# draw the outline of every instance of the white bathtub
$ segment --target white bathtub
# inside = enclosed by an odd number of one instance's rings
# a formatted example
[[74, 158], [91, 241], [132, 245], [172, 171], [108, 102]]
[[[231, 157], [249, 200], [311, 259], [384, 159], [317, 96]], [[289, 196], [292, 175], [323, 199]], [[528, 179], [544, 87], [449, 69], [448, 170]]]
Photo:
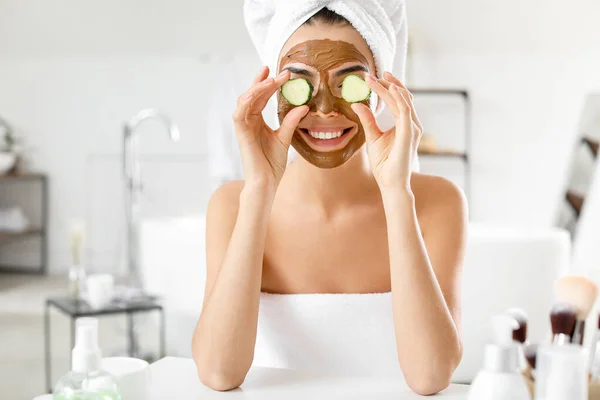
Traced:
[[182, 218], [157, 219], [144, 221], [141, 228], [141, 257], [144, 285], [149, 292], [163, 296], [167, 326], [166, 330], [167, 354], [175, 356], [191, 357], [191, 337], [200, 313], [203, 299], [205, 280], [205, 216], [195, 216]]
[[[554, 229], [536, 229], [471, 225], [463, 276], [462, 301], [462, 335], [465, 349], [463, 359], [454, 376], [454, 382], [470, 382], [482, 365], [483, 347], [491, 337], [489, 326], [490, 318], [510, 307], [522, 307], [530, 316], [529, 339], [533, 342], [539, 342], [545, 339], [549, 331], [549, 321], [548, 312], [554, 301], [553, 284], [557, 277], [568, 270], [570, 262], [570, 239], [565, 231]], [[204, 216], [196, 217], [146, 221], [142, 228], [142, 259], [145, 282], [149, 290], [164, 296], [167, 316], [167, 350], [170, 355], [191, 356], [191, 339], [193, 330], [200, 314], [205, 280], [205, 265]]]

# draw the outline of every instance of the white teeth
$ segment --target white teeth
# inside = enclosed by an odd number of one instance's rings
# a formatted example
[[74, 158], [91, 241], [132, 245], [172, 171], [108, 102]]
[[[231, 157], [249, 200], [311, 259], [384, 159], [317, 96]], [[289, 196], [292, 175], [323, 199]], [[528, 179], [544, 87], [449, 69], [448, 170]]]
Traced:
[[309, 131], [309, 133], [313, 138], [322, 139], [320, 140], [334, 139], [339, 137], [343, 135], [343, 131], [331, 132], [319, 132]]

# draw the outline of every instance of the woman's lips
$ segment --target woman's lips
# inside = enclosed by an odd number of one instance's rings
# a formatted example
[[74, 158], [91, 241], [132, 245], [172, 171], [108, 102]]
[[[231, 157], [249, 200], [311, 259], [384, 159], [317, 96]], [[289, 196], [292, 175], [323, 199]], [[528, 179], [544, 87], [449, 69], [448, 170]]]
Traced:
[[313, 127], [309, 128], [299, 128], [301, 135], [308, 144], [313, 150], [322, 152], [335, 151], [344, 148], [357, 131], [354, 127], [347, 128], [339, 127]]

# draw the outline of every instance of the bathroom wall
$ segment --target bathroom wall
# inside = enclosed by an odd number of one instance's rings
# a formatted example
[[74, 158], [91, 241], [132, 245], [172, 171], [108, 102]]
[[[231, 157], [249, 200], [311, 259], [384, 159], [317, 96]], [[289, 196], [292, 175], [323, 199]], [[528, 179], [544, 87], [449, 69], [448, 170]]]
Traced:
[[[117, 261], [123, 221], [121, 166], [122, 124], [141, 108], [156, 107], [164, 110], [176, 120], [182, 132], [182, 140], [176, 144], [171, 143], [164, 128], [154, 121], [145, 122], [139, 129], [145, 187], [144, 215], [177, 215], [202, 212], [207, 197], [205, 180], [206, 172], [205, 135], [201, 132], [207, 93], [203, 90], [207, 68], [193, 57], [99, 57], [80, 56], [76, 57], [13, 59], [0, 61], [0, 88], [13, 96], [0, 96], [0, 108], [25, 138], [29, 147], [28, 160], [33, 168], [49, 173], [50, 195], [50, 251], [52, 270], [57, 272], [68, 263], [68, 230], [72, 219], [86, 219], [88, 226], [88, 260], [100, 268], [112, 268]], [[27, 248], [11, 246], [1, 248], [26, 252]]]
[[[184, 139], [177, 145], [170, 144], [161, 128], [149, 122], [141, 130], [147, 193], [144, 203], [145, 215], [177, 215], [202, 212], [209, 192], [207, 164], [207, 134], [203, 128], [212, 85], [228, 78], [214, 71], [211, 62], [233, 52], [250, 72], [258, 63], [242, 22], [241, 0], [204, 1], [108, 0], [104, 2], [5, 0], [0, 3], [0, 114], [13, 123], [28, 143], [31, 167], [49, 173], [51, 188], [51, 216], [50, 259], [52, 272], [63, 271], [68, 262], [68, 228], [71, 218], [86, 218], [90, 229], [90, 262], [99, 269], [115, 270], [120, 251], [120, 205], [119, 158], [122, 123], [142, 107], [161, 107], [179, 123]], [[554, 217], [586, 94], [600, 89], [600, 45], [597, 23], [600, 5], [592, 0], [582, 0], [566, 3], [555, 0], [509, 1], [504, 2], [408, 0], [409, 18], [415, 55], [409, 67], [408, 83], [413, 86], [452, 86], [469, 88], [473, 99], [472, 183], [471, 210], [473, 220], [550, 226]], [[450, 145], [454, 128], [445, 129], [432, 105], [424, 101], [419, 111], [427, 125]], [[423, 163], [423, 169], [441, 169], [450, 174], [460, 174], [459, 165]]]

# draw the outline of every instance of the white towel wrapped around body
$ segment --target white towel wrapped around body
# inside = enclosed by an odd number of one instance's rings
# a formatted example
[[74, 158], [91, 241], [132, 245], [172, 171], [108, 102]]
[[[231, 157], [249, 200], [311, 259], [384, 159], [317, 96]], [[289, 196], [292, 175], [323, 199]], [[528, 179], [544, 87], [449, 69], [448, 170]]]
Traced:
[[395, 338], [391, 292], [370, 294], [273, 294], [261, 293], [256, 345], [253, 365], [280, 368], [284, 368], [331, 374], [371, 376], [394, 376], [403, 379], [398, 361]]

